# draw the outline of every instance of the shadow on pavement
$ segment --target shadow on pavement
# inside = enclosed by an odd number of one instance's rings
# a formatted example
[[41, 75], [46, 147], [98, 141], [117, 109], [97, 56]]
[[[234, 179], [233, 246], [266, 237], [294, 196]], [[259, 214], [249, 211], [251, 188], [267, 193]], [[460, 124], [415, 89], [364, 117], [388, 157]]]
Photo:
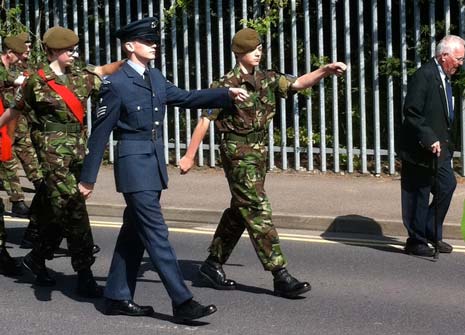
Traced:
[[[366, 247], [382, 251], [396, 253], [404, 253], [403, 249], [404, 243], [395, 238], [384, 236], [382, 228], [380, 224], [371, 218], [354, 214], [342, 216], [336, 217], [325, 232], [320, 235], [325, 239], [353, 246]], [[397, 246], [401, 246], [403, 248], [395, 247]]]

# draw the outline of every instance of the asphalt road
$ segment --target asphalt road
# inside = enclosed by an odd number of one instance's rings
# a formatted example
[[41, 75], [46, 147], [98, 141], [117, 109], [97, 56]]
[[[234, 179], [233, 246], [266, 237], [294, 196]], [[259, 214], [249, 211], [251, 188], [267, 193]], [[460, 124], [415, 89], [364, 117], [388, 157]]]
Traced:
[[[146, 257], [142, 265], [135, 300], [140, 304], [152, 304], [157, 314], [152, 318], [133, 318], [121, 316], [106, 317], [100, 312], [102, 300], [83, 300], [74, 294], [75, 277], [68, 257], [59, 257], [47, 263], [57, 278], [58, 285], [52, 289], [35, 287], [30, 276], [15, 278], [0, 277], [0, 334], [81, 334], [269, 334], [445, 334], [464, 334], [465, 300], [465, 247], [462, 241], [450, 241], [457, 247], [452, 255], [441, 255], [438, 261], [404, 255], [401, 250], [403, 241], [391, 237], [373, 241], [365, 236], [320, 236], [318, 232], [280, 230], [283, 248], [288, 258], [290, 272], [300, 279], [310, 281], [314, 289], [301, 299], [289, 300], [274, 296], [271, 275], [263, 270], [247, 238], [242, 239], [225, 269], [229, 277], [240, 283], [237, 291], [220, 291], [196, 286], [196, 271], [201, 261], [206, 257], [208, 244], [213, 233], [211, 225], [200, 227], [172, 226], [170, 236], [186, 280], [198, 301], [217, 304], [218, 313], [190, 325], [175, 324], [171, 316], [171, 306], [167, 294]], [[102, 248], [93, 269], [99, 282], [104, 285], [119, 225], [98, 217], [93, 222], [94, 239]], [[16, 258], [28, 252], [17, 247], [26, 223], [7, 220], [10, 252]]]

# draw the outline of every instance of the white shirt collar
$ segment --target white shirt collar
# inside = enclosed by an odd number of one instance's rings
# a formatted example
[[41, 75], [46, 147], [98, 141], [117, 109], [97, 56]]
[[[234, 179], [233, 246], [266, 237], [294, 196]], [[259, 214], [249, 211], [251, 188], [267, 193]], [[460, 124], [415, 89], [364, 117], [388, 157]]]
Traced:
[[138, 73], [142, 76], [146, 68], [140, 65], [135, 63], [130, 60], [128, 60], [127, 63]]

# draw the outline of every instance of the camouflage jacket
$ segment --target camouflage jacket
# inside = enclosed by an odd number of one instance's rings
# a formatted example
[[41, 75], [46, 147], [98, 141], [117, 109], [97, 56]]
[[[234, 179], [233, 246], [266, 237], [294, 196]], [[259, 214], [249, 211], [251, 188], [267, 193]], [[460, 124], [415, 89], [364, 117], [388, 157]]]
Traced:
[[[16, 95], [16, 108], [25, 112], [27, 117], [33, 124], [42, 125], [47, 122], [62, 123], [78, 123], [77, 119], [61, 97], [35, 72], [30, 74], [22, 90], [22, 94]], [[94, 67], [90, 65], [84, 68], [74, 66], [63, 76], [57, 76], [47, 64], [42, 67], [47, 79], [54, 79], [57, 84], [66, 85], [76, 96], [84, 107], [89, 96], [97, 94], [101, 83], [100, 77], [93, 72]]]
[[220, 133], [233, 132], [239, 134], [246, 134], [256, 131], [264, 130], [268, 125], [275, 114], [276, 108], [276, 96], [285, 98], [290, 94], [296, 93], [291, 88], [292, 83], [296, 80], [294, 77], [286, 75], [270, 70], [262, 71], [257, 67], [253, 74], [243, 74], [238, 64], [235, 67], [218, 81], [211, 84], [211, 87], [240, 87], [246, 89], [250, 96], [245, 102], [239, 103], [235, 103], [233, 109], [220, 109], [204, 110], [202, 115], [210, 120], [214, 121]]
[[16, 78], [16, 72], [6, 69], [3, 63], [0, 60], [0, 97], [5, 109], [9, 107], [13, 107], [14, 103], [15, 91], [17, 87], [14, 85], [14, 81]]

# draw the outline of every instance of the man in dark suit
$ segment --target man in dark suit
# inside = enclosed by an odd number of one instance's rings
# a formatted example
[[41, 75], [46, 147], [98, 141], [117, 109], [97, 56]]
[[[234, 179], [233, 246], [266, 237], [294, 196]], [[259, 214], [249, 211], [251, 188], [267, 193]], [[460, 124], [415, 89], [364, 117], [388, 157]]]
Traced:
[[[454, 116], [454, 110], [450, 78], [463, 64], [465, 54], [464, 39], [454, 35], [447, 35], [437, 45], [435, 57], [418, 69], [409, 82], [408, 89], [403, 108], [403, 120], [401, 128], [400, 149], [399, 155], [402, 160], [401, 185], [402, 211], [403, 222], [408, 231], [408, 237], [405, 249], [406, 253], [422, 256], [434, 256], [434, 250], [427, 244], [434, 241], [434, 224], [437, 224], [438, 251], [444, 253], [452, 252], [452, 246], [442, 240], [442, 225], [450, 204], [456, 185], [456, 180], [451, 165], [451, 161], [453, 153], [453, 130], [457, 116]], [[437, 171], [433, 168], [435, 159], [438, 160]], [[433, 201], [429, 202], [430, 193], [433, 193]], [[435, 223], [436, 207], [438, 223]]]
[[88, 143], [89, 152], [86, 157], [81, 175], [80, 189], [85, 198], [91, 194], [109, 135], [112, 130], [118, 143], [114, 170], [117, 190], [123, 193], [127, 206], [124, 212], [123, 223], [117, 240], [105, 291], [105, 313], [110, 315], [119, 314], [134, 316], [150, 315], [153, 311], [152, 306], [139, 306], [133, 301], [137, 275], [143, 254], [146, 249], [172, 301], [174, 318], [182, 321], [195, 319], [214, 313], [216, 309], [215, 305], [204, 306], [192, 299], [192, 294], [185, 284], [174, 252], [168, 240], [168, 230], [163, 218], [159, 202], [161, 191], [167, 187], [168, 178], [164, 154], [163, 137], [163, 124], [165, 105], [173, 105], [189, 108], [210, 108], [231, 106], [231, 97], [238, 101], [244, 101], [249, 95], [242, 89], [210, 89], [189, 92], [178, 88], [167, 80], [158, 69], [148, 69], [148, 63], [155, 58], [158, 39], [157, 18], [147, 18], [131, 23], [116, 32], [116, 36], [121, 40], [128, 59], [120, 71], [106, 79], [103, 84], [92, 130]]

